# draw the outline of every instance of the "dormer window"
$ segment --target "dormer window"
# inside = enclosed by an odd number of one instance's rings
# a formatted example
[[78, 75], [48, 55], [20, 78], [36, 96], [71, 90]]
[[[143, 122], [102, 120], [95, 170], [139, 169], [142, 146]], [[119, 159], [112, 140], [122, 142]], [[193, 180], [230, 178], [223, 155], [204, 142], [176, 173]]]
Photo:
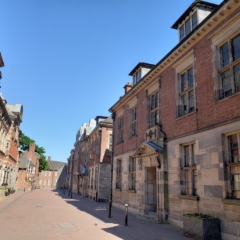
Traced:
[[197, 16], [197, 12], [196, 12], [180, 27], [179, 32], [179, 39], [180, 41], [185, 37], [196, 27], [198, 23]]
[[155, 65], [147, 63], [139, 62], [141, 63], [138, 63], [136, 67], [129, 73], [129, 76], [132, 76], [132, 84], [133, 86], [139, 82]]
[[178, 29], [179, 33], [179, 41], [183, 40], [186, 36], [192, 32], [197, 26], [199, 24], [219, 5], [211, 3], [205, 1], [195, 0], [189, 7], [179, 18], [173, 25], [172, 28], [177, 29]]
[[139, 69], [133, 76], [133, 85], [135, 85], [141, 78], [141, 69]]

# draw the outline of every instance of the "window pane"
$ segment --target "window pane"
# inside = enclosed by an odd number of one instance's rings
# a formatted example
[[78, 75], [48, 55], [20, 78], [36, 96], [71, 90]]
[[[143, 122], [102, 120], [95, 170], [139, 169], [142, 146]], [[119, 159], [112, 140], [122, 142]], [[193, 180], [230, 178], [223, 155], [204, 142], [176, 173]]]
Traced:
[[186, 93], [185, 95], [181, 97], [181, 103], [183, 112], [182, 115], [186, 114], [187, 112], [187, 104], [186, 106], [187, 102], [187, 98], [185, 97], [187, 97]]
[[181, 92], [185, 91], [187, 88], [186, 75], [186, 73], [185, 73], [181, 75]]
[[181, 41], [184, 37], [184, 24], [180, 29], [180, 39]]
[[158, 125], [159, 123], [159, 111], [157, 109], [155, 112], [155, 125]]
[[197, 12], [195, 12], [192, 16], [192, 31], [197, 25]]
[[222, 78], [222, 82], [223, 96], [224, 97], [230, 96], [232, 93], [231, 77], [230, 70], [229, 70], [225, 71], [225, 72], [221, 74]]
[[188, 88], [193, 87], [193, 68], [192, 68], [188, 70]]
[[195, 195], [196, 197], [197, 193], [197, 170], [193, 170], [193, 183], [192, 181], [193, 185], [193, 191], [192, 195]]
[[221, 67], [226, 67], [224, 66], [228, 65], [229, 61], [229, 52], [228, 43], [224, 44], [220, 49], [221, 57]]
[[188, 19], [185, 24], [185, 28], [186, 36], [191, 32], [191, 24], [190, 19]]
[[155, 109], [155, 95], [152, 95], [151, 98], [151, 110]]
[[190, 165], [189, 150], [189, 146], [184, 146], [184, 157], [185, 167], [189, 167]]
[[231, 177], [232, 193], [232, 197], [238, 199], [240, 199], [240, 174], [232, 174]]
[[152, 112], [151, 115], [151, 126], [150, 127], [156, 126], [155, 125], [155, 112]]
[[235, 89], [236, 92], [240, 91], [240, 64], [239, 64], [235, 66], [234, 69], [234, 75]]
[[155, 108], [157, 108], [159, 104], [158, 102], [159, 100], [158, 91], [155, 95]]
[[194, 94], [193, 90], [191, 91], [190, 91], [188, 96], [189, 100], [189, 112], [195, 111], [194, 110]]
[[239, 157], [239, 149], [238, 145], [237, 134], [233, 134], [235, 135], [232, 135], [228, 137], [230, 154], [230, 162], [238, 162], [240, 160]]
[[234, 61], [240, 58], [240, 35], [236, 37], [232, 40], [233, 59], [233, 61]]

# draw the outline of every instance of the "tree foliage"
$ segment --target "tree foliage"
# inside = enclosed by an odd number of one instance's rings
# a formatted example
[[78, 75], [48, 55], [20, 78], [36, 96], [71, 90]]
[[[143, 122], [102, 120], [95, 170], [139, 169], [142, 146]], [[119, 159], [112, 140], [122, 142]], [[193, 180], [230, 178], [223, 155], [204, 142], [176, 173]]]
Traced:
[[[35, 151], [36, 152], [40, 155], [39, 166], [39, 171], [43, 170], [47, 170], [49, 169], [48, 165], [48, 161], [46, 159], [45, 153], [45, 149], [42, 147], [40, 147], [35, 143], [36, 144]], [[20, 137], [19, 143], [21, 150], [26, 151], [30, 150], [29, 149], [30, 144], [36, 142], [30, 138], [22, 133]]]

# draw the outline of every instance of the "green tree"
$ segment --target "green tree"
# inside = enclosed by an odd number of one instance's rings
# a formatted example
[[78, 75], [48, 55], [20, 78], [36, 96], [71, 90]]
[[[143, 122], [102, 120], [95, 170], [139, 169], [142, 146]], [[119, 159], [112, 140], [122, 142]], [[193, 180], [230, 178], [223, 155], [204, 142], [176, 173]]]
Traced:
[[[35, 151], [36, 152], [40, 155], [39, 166], [39, 171], [43, 170], [47, 170], [49, 169], [48, 162], [46, 159], [45, 153], [45, 149], [42, 147], [40, 147], [35, 143], [36, 144]], [[30, 150], [29, 149], [30, 144], [36, 142], [30, 138], [22, 133], [20, 137], [19, 143], [21, 150], [26, 151]]]

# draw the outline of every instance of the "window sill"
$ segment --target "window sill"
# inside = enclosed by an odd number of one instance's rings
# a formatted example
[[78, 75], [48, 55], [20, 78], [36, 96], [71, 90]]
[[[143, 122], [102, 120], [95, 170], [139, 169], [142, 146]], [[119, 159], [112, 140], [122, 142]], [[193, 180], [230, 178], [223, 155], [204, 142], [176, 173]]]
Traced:
[[185, 199], [190, 200], [199, 201], [199, 196], [187, 195], [179, 195], [180, 200], [181, 199]]
[[183, 170], [188, 170], [192, 169], [196, 170], [197, 168], [196, 164], [195, 166], [182, 167]]
[[240, 200], [236, 199], [224, 199], [221, 201], [225, 204], [230, 205], [236, 205], [240, 206]]
[[132, 139], [137, 137], [137, 133], [136, 135], [128, 137], [130, 138], [128, 139]]
[[227, 166], [240, 166], [240, 162], [233, 162], [231, 163], [227, 163]]
[[177, 117], [175, 120], [183, 119], [184, 118], [196, 113], [198, 111], [196, 110], [192, 112], [187, 114], [180, 117]]
[[136, 193], [136, 190], [128, 190], [129, 193]]
[[216, 100], [215, 103], [215, 104], [220, 103], [224, 101], [234, 97], [238, 95], [240, 95], [240, 91], [238, 92], [237, 92], [227, 97], [220, 99]]

